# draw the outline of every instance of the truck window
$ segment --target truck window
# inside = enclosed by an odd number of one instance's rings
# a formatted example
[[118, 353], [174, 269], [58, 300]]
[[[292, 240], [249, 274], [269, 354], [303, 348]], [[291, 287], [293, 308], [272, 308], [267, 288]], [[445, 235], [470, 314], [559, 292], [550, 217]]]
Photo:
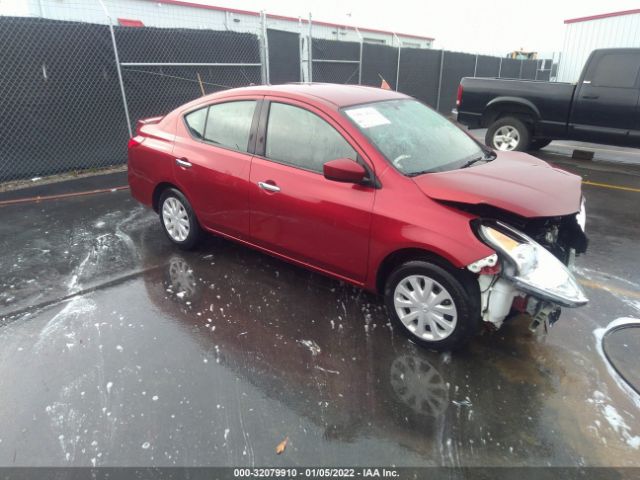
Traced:
[[590, 65], [584, 80], [591, 81], [592, 86], [604, 87], [627, 88], [634, 88], [640, 67], [640, 54], [636, 53], [618, 52], [620, 53], [608, 53], [596, 58], [594, 62]]

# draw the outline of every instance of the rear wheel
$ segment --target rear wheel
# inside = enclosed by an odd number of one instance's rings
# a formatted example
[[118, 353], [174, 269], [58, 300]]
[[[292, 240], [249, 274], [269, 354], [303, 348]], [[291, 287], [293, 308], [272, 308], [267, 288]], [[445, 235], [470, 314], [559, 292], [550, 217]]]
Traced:
[[522, 120], [514, 117], [502, 117], [495, 121], [488, 129], [485, 138], [485, 144], [496, 150], [503, 151], [525, 151], [529, 148], [531, 135], [529, 128]]
[[437, 350], [450, 350], [461, 346], [478, 331], [480, 315], [478, 303], [474, 296], [476, 292], [468, 292], [463, 283], [442, 267], [426, 261], [419, 260], [405, 263], [396, 268], [390, 275], [385, 285], [385, 304], [392, 319], [399, 328], [411, 339], [422, 346]]
[[168, 238], [175, 244], [181, 248], [186, 250], [191, 249], [196, 245], [202, 234], [201, 228], [190, 204], [184, 195], [176, 189], [171, 188], [164, 191], [160, 197], [159, 206], [159, 215], [162, 227]]

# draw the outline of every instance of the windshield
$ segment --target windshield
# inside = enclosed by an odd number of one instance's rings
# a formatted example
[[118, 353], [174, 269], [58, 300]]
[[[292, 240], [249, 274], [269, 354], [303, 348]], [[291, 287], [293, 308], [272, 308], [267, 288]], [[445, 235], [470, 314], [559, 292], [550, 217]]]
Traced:
[[476, 142], [444, 117], [416, 100], [402, 99], [374, 103], [345, 108], [344, 113], [370, 140], [387, 159], [402, 173], [409, 176], [424, 173], [448, 170], [465, 166], [475, 159], [483, 159], [486, 154]]

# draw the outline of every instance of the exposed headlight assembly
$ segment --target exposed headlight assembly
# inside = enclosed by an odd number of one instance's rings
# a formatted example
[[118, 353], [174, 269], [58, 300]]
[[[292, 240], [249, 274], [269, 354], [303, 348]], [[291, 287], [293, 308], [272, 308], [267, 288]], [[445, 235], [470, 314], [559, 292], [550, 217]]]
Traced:
[[575, 307], [586, 304], [588, 301], [583, 290], [565, 265], [545, 248], [524, 234], [501, 222], [495, 221], [483, 221], [476, 224], [476, 230], [481, 239], [496, 251], [503, 262], [503, 276], [512, 281], [517, 288], [534, 296], [562, 306]]

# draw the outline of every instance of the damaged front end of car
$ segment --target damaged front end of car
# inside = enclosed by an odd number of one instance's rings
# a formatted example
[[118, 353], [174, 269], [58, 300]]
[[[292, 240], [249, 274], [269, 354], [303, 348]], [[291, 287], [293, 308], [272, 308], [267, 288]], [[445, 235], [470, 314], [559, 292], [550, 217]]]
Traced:
[[588, 299], [570, 270], [576, 254], [583, 253], [588, 245], [585, 231], [584, 201], [581, 210], [577, 215], [547, 219], [538, 219], [528, 224], [526, 233], [500, 220], [481, 218], [474, 220], [471, 225], [479, 239], [496, 252], [467, 266], [468, 270], [477, 275], [481, 294], [481, 313], [483, 320], [497, 328], [513, 313], [526, 313], [532, 317], [531, 329], [535, 331], [541, 328], [545, 330], [559, 318], [561, 307], [578, 307], [586, 304]]

